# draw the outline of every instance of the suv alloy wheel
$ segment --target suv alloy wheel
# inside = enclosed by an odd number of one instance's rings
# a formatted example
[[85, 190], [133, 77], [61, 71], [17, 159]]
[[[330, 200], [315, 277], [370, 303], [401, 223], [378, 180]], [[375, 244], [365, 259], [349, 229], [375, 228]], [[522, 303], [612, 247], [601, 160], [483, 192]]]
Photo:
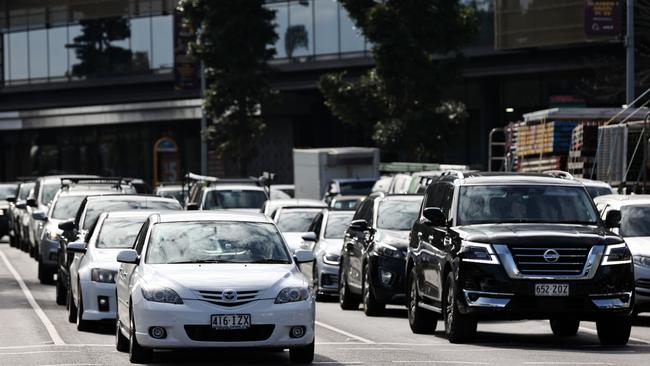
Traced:
[[445, 324], [445, 331], [451, 343], [465, 343], [471, 341], [475, 337], [477, 326], [477, 321], [474, 319], [460, 313], [457, 304], [457, 292], [456, 283], [452, 272], [450, 271], [447, 275], [445, 283], [445, 288], [443, 300], [443, 317]]
[[358, 298], [353, 294], [349, 290], [347, 283], [347, 279], [344, 274], [343, 265], [343, 260], [341, 260], [339, 279], [339, 302], [341, 309], [346, 310], [357, 310], [360, 302]]
[[437, 323], [436, 314], [425, 309], [419, 307], [418, 303], [420, 300], [417, 289], [417, 276], [415, 268], [412, 268], [409, 277], [407, 299], [407, 306], [409, 325], [413, 333], [418, 334], [433, 334], [437, 327]]
[[385, 304], [381, 303], [377, 301], [372, 290], [372, 286], [370, 284], [370, 270], [368, 262], [364, 266], [364, 278], [362, 286], [362, 298], [364, 306], [364, 312], [366, 316], [379, 316], [384, 312], [385, 308]]

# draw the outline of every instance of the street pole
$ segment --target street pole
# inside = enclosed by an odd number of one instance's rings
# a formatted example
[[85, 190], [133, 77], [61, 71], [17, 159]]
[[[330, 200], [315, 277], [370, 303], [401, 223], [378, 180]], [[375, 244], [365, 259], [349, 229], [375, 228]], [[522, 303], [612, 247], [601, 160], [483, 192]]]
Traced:
[[[208, 150], [207, 143], [204, 137], [207, 127], [207, 119], [204, 107], [202, 105], [201, 110], [201, 126], [200, 124], [201, 132], [201, 158], [200, 156], [201, 164], [201, 175], [208, 175]], [[205, 100], [206, 81], [205, 74], [205, 65], [202, 60], [200, 65], [201, 81], [200, 79], [201, 97], [203, 104]]]
[[632, 104], [635, 98], [635, 52], [634, 29], [634, 0], [627, 0], [627, 32], [625, 46], [626, 44], [626, 102], [628, 107], [632, 107]]

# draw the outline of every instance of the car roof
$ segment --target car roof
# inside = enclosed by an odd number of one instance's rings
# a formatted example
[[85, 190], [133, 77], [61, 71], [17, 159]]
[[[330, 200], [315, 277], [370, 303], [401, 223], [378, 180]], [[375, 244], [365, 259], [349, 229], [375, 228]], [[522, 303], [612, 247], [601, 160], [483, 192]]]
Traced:
[[364, 195], [339, 195], [332, 198], [332, 201], [351, 200], [355, 200], [366, 198], [364, 197], [368, 197]]
[[354, 215], [355, 211], [353, 210], [328, 210], [327, 213], [328, 216], [350, 216]]
[[266, 190], [262, 187], [253, 185], [241, 184], [218, 184], [220, 185], [208, 186], [206, 187], [206, 191], [225, 190], [234, 190], [232, 189], [239, 190], [260, 191], [264, 191]]
[[150, 210], [131, 210], [127, 211], [112, 211], [101, 213], [105, 215], [110, 218], [146, 218], [151, 215], [160, 213], [162, 211]]
[[583, 185], [593, 187], [599, 187], [610, 188], [611, 190], [611, 186], [607, 183], [602, 181], [586, 179], [587, 178], [573, 178], [575, 179], [583, 184]]
[[[182, 190], [184, 189], [183, 185], [167, 185], [163, 186], [159, 186], [154, 189], [157, 191], [173, 191]], [[186, 187], [185, 190], [188, 190]]]
[[279, 199], [277, 200], [271, 200], [267, 201], [269, 205], [273, 205], [275, 207], [290, 207], [288, 206], [297, 207], [324, 207], [322, 208], [328, 207], [326, 203], [322, 201], [313, 199]]
[[650, 195], [629, 195], [611, 194], [597, 197], [593, 200], [597, 203], [608, 203], [608, 204], [620, 207], [634, 205], [645, 205], [650, 204]]
[[156, 215], [159, 217], [159, 222], [182, 222], [205, 221], [231, 221], [248, 222], [271, 223], [274, 222], [265, 215], [261, 213], [254, 213], [234, 211], [170, 211], [168, 212], [161, 212]]
[[422, 201], [423, 197], [423, 195], [419, 195], [399, 194], [395, 194], [393, 195], [386, 195], [382, 197], [379, 197], [380, 200], [385, 201]]
[[101, 176], [95, 175], [90, 175], [70, 174], [61, 174], [57, 175], [51, 175], [38, 177], [37, 180], [40, 180], [45, 182], [52, 181], [59, 181], [63, 178], [98, 178]]
[[331, 179], [332, 182], [344, 183], [357, 182], [375, 182], [379, 179], [375, 178], [372, 178], [369, 177], [365, 178], [339, 178]]
[[[479, 173], [469, 173], [458, 178], [456, 181], [459, 185], [483, 185], [516, 184], [526, 184], [567, 185], [580, 187], [584, 185], [580, 182], [575, 180], [553, 177], [548, 175], [542, 174], [514, 173], [490, 173], [481, 172]], [[443, 175], [441, 179], [445, 179], [447, 176]]]
[[87, 197], [88, 201], [106, 201], [117, 200], [121, 198], [127, 198], [133, 201], [162, 201], [179, 202], [173, 198], [167, 198], [153, 195], [133, 194], [106, 194], [108, 195], [95, 196], [91, 196]]
[[[90, 190], [86, 189], [84, 190], [78, 189], [80, 190], [61, 190], [59, 194], [59, 197], [64, 196], [86, 196], [105, 195], [106, 192], [111, 192], [111, 190], [103, 189], [94, 190]], [[112, 191], [117, 193], [119, 192], [117, 191]]]

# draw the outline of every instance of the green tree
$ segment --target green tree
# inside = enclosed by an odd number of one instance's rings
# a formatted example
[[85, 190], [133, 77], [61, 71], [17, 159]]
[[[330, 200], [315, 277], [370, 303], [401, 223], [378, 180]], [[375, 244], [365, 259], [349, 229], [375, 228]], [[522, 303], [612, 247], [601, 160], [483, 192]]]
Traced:
[[206, 72], [207, 84], [204, 107], [210, 121], [207, 131], [203, 131], [203, 137], [221, 154], [230, 161], [238, 161], [240, 174], [247, 175], [247, 163], [255, 154], [256, 143], [263, 134], [266, 127], [261, 115], [261, 106], [273, 100], [278, 93], [269, 86], [268, 79], [270, 71], [267, 63], [275, 55], [275, 49], [271, 47], [277, 39], [274, 22], [275, 12], [266, 8], [263, 0], [234, 1], [230, 0], [182, 0], [178, 8], [187, 19], [198, 26], [197, 39], [189, 48], [204, 62]]
[[372, 138], [389, 156], [407, 159], [432, 160], [439, 157], [436, 140], [444, 140], [452, 126], [464, 120], [467, 114], [462, 103], [445, 99], [446, 92], [458, 78], [461, 59], [460, 49], [472, 40], [476, 26], [473, 8], [451, 0], [340, 0], [362, 34], [371, 42], [375, 67], [357, 80], [347, 80], [345, 73], [323, 75], [320, 81], [320, 88], [332, 113], [345, 122], [362, 126], [372, 132]]

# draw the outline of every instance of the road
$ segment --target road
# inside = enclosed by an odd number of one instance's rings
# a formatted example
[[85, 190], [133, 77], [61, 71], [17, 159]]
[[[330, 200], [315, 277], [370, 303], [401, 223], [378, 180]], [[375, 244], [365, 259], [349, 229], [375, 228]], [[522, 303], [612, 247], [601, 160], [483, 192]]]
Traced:
[[[478, 337], [472, 345], [450, 345], [440, 331], [444, 327], [439, 323], [436, 335], [413, 335], [409, 329], [405, 309], [391, 306], [384, 317], [368, 318], [361, 311], [341, 311], [336, 302], [317, 304], [317, 328], [315, 365], [472, 365], [647, 365], [650, 352], [650, 317], [639, 317], [633, 329], [633, 339], [628, 346], [619, 348], [601, 347], [595, 334], [595, 323], [583, 323], [577, 336], [567, 339], [558, 339], [552, 335], [547, 322], [536, 321], [480, 323]], [[78, 332], [73, 324], [68, 322], [65, 307], [57, 306], [54, 300], [55, 287], [39, 284], [36, 275], [36, 264], [28, 255], [2, 242], [0, 246], [0, 366], [45, 365], [129, 365], [127, 355], [116, 351], [114, 345], [114, 327], [102, 324], [89, 332]], [[158, 352], [155, 356], [155, 364], [209, 364], [232, 365], [262, 364], [275, 365], [289, 364], [288, 352], [258, 352], [231, 350], [216, 352]]]

